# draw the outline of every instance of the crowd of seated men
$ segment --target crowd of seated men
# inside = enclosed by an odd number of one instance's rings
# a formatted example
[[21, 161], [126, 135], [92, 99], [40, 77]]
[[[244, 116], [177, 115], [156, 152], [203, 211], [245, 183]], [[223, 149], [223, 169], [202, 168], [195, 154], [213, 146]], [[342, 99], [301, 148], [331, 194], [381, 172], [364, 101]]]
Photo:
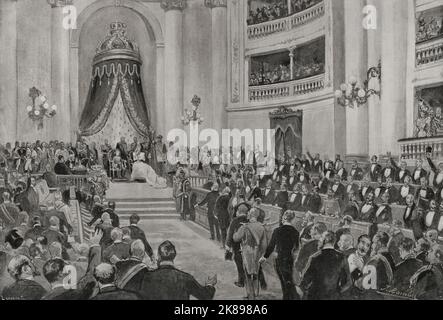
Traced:
[[334, 161], [326, 159], [322, 161], [318, 154], [314, 157], [309, 153], [298, 158], [278, 159], [273, 174], [259, 174], [259, 168], [254, 169], [254, 166], [230, 166], [222, 165], [213, 171], [205, 187], [209, 190], [215, 181], [222, 191], [224, 186], [229, 187], [231, 197], [240, 196], [248, 200], [258, 197], [266, 204], [277, 206], [283, 211], [287, 209], [304, 212], [308, 211], [331, 216], [351, 216], [354, 220], [373, 224], [373, 233], [377, 232], [377, 224], [392, 224], [394, 210], [403, 212], [403, 227], [412, 230], [417, 239], [428, 229], [437, 230], [439, 236], [443, 238], [443, 163], [436, 167], [429, 155], [426, 160], [432, 170], [432, 175], [424, 169], [422, 160], [417, 160], [414, 170], [408, 170], [405, 160], [398, 163], [388, 155], [389, 160], [382, 168], [376, 156], [372, 156], [370, 166], [364, 170], [355, 160], [347, 171], [339, 155]]
[[[257, 24], [281, 18], [287, 16], [289, 12], [287, 4], [287, 1], [277, 1], [272, 4], [265, 5], [254, 10], [250, 10], [248, 15], [247, 24], [250, 25]], [[291, 0], [291, 13], [297, 13], [308, 9], [321, 1], [322, 0]]]

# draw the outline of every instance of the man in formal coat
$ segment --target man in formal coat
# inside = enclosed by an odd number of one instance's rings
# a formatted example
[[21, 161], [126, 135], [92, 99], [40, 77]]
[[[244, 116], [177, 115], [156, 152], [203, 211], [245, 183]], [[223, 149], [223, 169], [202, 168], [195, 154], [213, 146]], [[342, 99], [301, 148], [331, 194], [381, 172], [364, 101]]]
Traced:
[[115, 212], [116, 204], [114, 201], [110, 201], [109, 203], [108, 201], [107, 208], [103, 211], [108, 213], [112, 222], [112, 226], [116, 228], [118, 228], [120, 225], [119, 217], [118, 216]]
[[152, 260], [154, 256], [153, 255], [153, 251], [148, 241], [145, 233], [138, 225], [140, 218], [137, 214], [134, 214], [130, 216], [129, 220], [130, 224], [128, 227], [130, 231], [130, 236], [132, 240], [140, 240], [143, 242], [146, 253], [151, 259]]
[[352, 177], [354, 181], [361, 181], [363, 178], [363, 169], [359, 167], [358, 161], [356, 160], [354, 160], [353, 165], [352, 163], [351, 169], [348, 175]]
[[9, 231], [11, 229], [15, 226], [16, 226], [16, 222], [20, 211], [18, 207], [12, 202], [11, 201], [10, 193], [6, 191], [2, 193], [3, 203], [0, 204], [0, 225], [2, 225], [5, 230], [5, 231]]
[[1, 297], [6, 300], [39, 300], [46, 294], [46, 290], [39, 284], [35, 281], [34, 276], [35, 275], [34, 268], [30, 259], [23, 255], [16, 255], [9, 261], [8, 268], [8, 272], [15, 281], [14, 283], [4, 288]]
[[320, 154], [317, 153], [314, 159], [309, 152], [310, 151], [307, 151], [307, 155], [311, 162], [311, 172], [316, 174], [320, 174], [322, 172], [323, 164], [322, 160], [320, 158]]
[[92, 300], [141, 300], [142, 298], [138, 293], [127, 291], [123, 289], [118, 288], [115, 284], [116, 276], [116, 270], [114, 266], [110, 264], [105, 263], [101, 263], [95, 268], [94, 273], [94, 277], [98, 283], [99, 289], [99, 293], [90, 299]]
[[334, 245], [336, 241], [334, 232], [330, 231], [326, 231], [322, 235], [319, 242], [319, 251], [310, 257], [308, 262], [300, 284], [300, 288], [305, 298], [309, 300], [339, 300], [343, 293], [351, 287], [352, 283], [349, 267], [346, 257], [340, 252], [334, 249]]
[[398, 204], [404, 206], [406, 205], [406, 199], [408, 195], [415, 195], [415, 190], [410, 184], [412, 180], [413, 179], [409, 176], [406, 176], [403, 181], [403, 185], [400, 187], [399, 191], [398, 200]]
[[369, 173], [370, 179], [372, 182], [376, 182], [379, 176], [381, 176], [382, 167], [378, 164], [378, 157], [374, 155], [371, 159], [371, 164], [369, 169]]
[[273, 190], [272, 189], [272, 185], [273, 183], [271, 179], [268, 179], [266, 183], [266, 187], [262, 195], [263, 197], [262, 199], [264, 204], [273, 204], [276, 197], [275, 191]]
[[286, 205], [287, 205], [288, 200], [289, 196], [287, 189], [286, 184], [282, 184], [273, 202], [272, 203], [273, 205], [278, 207], [282, 209], [283, 211], [287, 209]]
[[426, 179], [428, 175], [427, 171], [424, 169], [423, 168], [423, 162], [421, 159], [417, 159], [416, 164], [416, 166], [412, 173], [412, 178], [413, 184], [420, 185], [421, 183], [421, 179], [424, 178]]
[[225, 187], [220, 195], [216, 201], [214, 209], [214, 213], [215, 217], [218, 221], [220, 229], [222, 243], [222, 247], [224, 250], [227, 236], [227, 231], [229, 227], [230, 223], [230, 217], [228, 209], [230, 199], [230, 195], [231, 191], [230, 191], [229, 187]]
[[407, 229], [412, 229], [414, 235], [415, 241], [423, 237], [424, 228], [423, 217], [424, 212], [416, 206], [413, 195], [408, 195], [406, 198], [406, 207], [404, 211], [403, 218], [404, 224]]
[[237, 267], [238, 279], [234, 284], [239, 287], [244, 287], [245, 283], [245, 276], [241, 252], [240, 243], [234, 241], [233, 236], [236, 231], [240, 228], [240, 226], [248, 221], [247, 216], [250, 206], [245, 204], [240, 204], [237, 209], [236, 217], [232, 220], [230, 225], [228, 229], [228, 232], [226, 244], [227, 248], [232, 251], [233, 255], [233, 259]]
[[193, 276], [176, 268], [174, 262], [177, 253], [174, 245], [169, 241], [165, 241], [159, 245], [158, 252], [158, 269], [148, 273], [144, 273], [144, 277], [141, 281], [141, 288], [142, 298], [149, 300], [189, 300], [191, 296], [200, 300], [209, 300], [213, 299], [216, 290], [214, 286], [217, 282], [217, 276], [207, 278], [205, 285], [201, 285]]
[[327, 231], [327, 226], [323, 223], [319, 222], [314, 224], [310, 230], [310, 240], [301, 245], [297, 258], [295, 262], [294, 266], [299, 275], [303, 275], [303, 273], [308, 263], [309, 259], [311, 255], [318, 251], [319, 247], [319, 241], [323, 233]]
[[120, 228], [114, 228], [111, 232], [111, 238], [113, 243], [104, 249], [102, 256], [103, 262], [109, 263], [114, 265], [119, 261], [128, 259], [130, 256], [130, 246], [122, 241], [123, 233]]
[[320, 213], [320, 212], [322, 205], [322, 199], [320, 195], [319, 194], [319, 189], [316, 185], [312, 188], [312, 192], [310, 194], [308, 208], [309, 206], [309, 211], [316, 214]]
[[47, 293], [40, 299], [45, 300], [85, 300], [89, 298], [93, 291], [91, 284], [87, 288], [77, 289], [75, 281], [78, 279], [73, 279], [70, 283], [66, 281], [69, 274], [66, 270], [67, 263], [64, 260], [57, 258], [46, 261], [43, 267], [43, 274], [45, 278], [51, 286], [51, 290]]
[[60, 175], [70, 175], [71, 173], [70, 169], [68, 167], [65, 162], [63, 155], [59, 155], [57, 164], [55, 164], [54, 169], [55, 174]]
[[415, 198], [417, 203], [417, 207], [421, 209], [426, 210], [429, 208], [429, 204], [430, 200], [434, 198], [435, 195], [433, 189], [428, 185], [428, 181], [426, 177], [422, 177], [421, 179], [420, 177], [420, 186], [421, 187], [416, 190]]
[[283, 295], [283, 300], [295, 300], [299, 298], [295, 288], [295, 285], [293, 279], [293, 264], [294, 260], [293, 256], [293, 252], [298, 249], [299, 241], [299, 234], [292, 224], [296, 214], [292, 211], [286, 211], [283, 216], [282, 221], [282, 226], [281, 226], [274, 230], [270, 241], [265, 252], [264, 256], [260, 259], [260, 263], [264, 263], [275, 250], [277, 253], [275, 268], [281, 284]]
[[220, 242], [220, 230], [218, 222], [214, 214], [214, 210], [216, 202], [219, 196], [219, 188], [218, 184], [214, 184], [211, 188], [211, 190], [200, 203], [197, 204], [196, 207], [201, 206], [207, 204], [207, 216], [209, 225], [210, 233], [210, 239], [214, 241], [216, 236], [218, 242], [219, 240]]
[[410, 281], [411, 285], [414, 289], [414, 298], [421, 300], [441, 300], [443, 296], [443, 247], [439, 245], [433, 247], [430, 251], [427, 257], [427, 260], [429, 264], [422, 267], [413, 275]]
[[399, 167], [391, 157], [390, 160], [391, 163], [393, 167], [394, 166], [396, 170], [396, 172], [394, 180], [395, 181], [399, 183], [403, 183], [406, 177], [410, 177], [412, 179], [410, 171], [407, 169], [407, 165], [406, 161], [401, 161]]
[[400, 244], [399, 249], [400, 256], [402, 261], [396, 265], [394, 273], [393, 283], [393, 287], [397, 288], [401, 292], [405, 292], [410, 286], [410, 278], [424, 265], [421, 261], [415, 257], [414, 250], [414, 241], [409, 238], [404, 238]]

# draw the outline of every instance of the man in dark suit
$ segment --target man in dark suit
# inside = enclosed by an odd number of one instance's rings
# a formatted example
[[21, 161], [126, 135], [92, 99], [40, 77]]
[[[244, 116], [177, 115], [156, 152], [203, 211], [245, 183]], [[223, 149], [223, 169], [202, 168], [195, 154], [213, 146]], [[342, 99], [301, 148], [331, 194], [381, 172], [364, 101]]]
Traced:
[[365, 201], [366, 198], [369, 193], [373, 193], [374, 191], [370, 184], [370, 180], [369, 177], [365, 177], [363, 178], [363, 182], [360, 186], [359, 184], [359, 200], [361, 201]]
[[64, 156], [60, 155], [58, 157], [58, 163], [54, 166], [54, 170], [55, 174], [60, 175], [70, 175], [71, 173], [70, 169], [69, 169], [64, 160]]
[[15, 282], [12, 284], [4, 288], [1, 297], [7, 300], [39, 300], [46, 294], [46, 290], [34, 280], [34, 268], [29, 258], [23, 255], [15, 255], [9, 262], [8, 267], [8, 271]]
[[[383, 182], [387, 181], [387, 179], [391, 179], [391, 181], [395, 179], [397, 169], [396, 171], [396, 169], [394, 165], [393, 167], [392, 161], [389, 161], [386, 166], [386, 167], [383, 168], [381, 172], [381, 175]], [[388, 155], [390, 158], [391, 159], [389, 152]]]
[[99, 291], [97, 295], [91, 298], [91, 300], [140, 300], [143, 298], [137, 293], [127, 291], [123, 289], [119, 289], [115, 284], [116, 276], [116, 271], [115, 267], [109, 264], [105, 263], [101, 263], [95, 268], [94, 273], [94, 277], [97, 282], [99, 287]]
[[398, 204], [403, 206], [406, 205], [406, 199], [408, 195], [415, 195], [415, 189], [410, 185], [411, 181], [412, 178], [410, 176], [406, 176], [404, 179], [403, 184], [399, 189], [398, 198]]
[[350, 288], [352, 284], [349, 266], [345, 256], [334, 248], [335, 240], [335, 235], [332, 231], [327, 231], [322, 234], [319, 244], [320, 250], [310, 257], [300, 285], [301, 290], [308, 300], [336, 300], [340, 298], [344, 292]]
[[227, 235], [227, 231], [229, 227], [230, 223], [230, 217], [228, 209], [230, 198], [230, 187], [225, 187], [220, 195], [216, 201], [214, 209], [214, 213], [219, 225], [221, 234], [222, 245], [223, 249], [225, 246]]
[[308, 207], [310, 212], [318, 214], [320, 212], [322, 205], [322, 199], [320, 195], [319, 194], [319, 188], [316, 186], [314, 186], [312, 190], [312, 193], [310, 194], [309, 203]]
[[369, 170], [369, 175], [372, 182], [376, 182], [377, 181], [379, 176], [381, 176], [382, 167], [378, 164], [378, 157], [374, 155], [371, 159], [371, 164]]
[[68, 274], [65, 270], [67, 264], [64, 260], [57, 258], [46, 261], [43, 267], [43, 274], [45, 278], [51, 286], [52, 290], [50, 291], [42, 297], [42, 300], [84, 300], [89, 298], [93, 291], [92, 285], [84, 289], [75, 289], [71, 286], [76, 285], [77, 278], [72, 279], [70, 283], [66, 281]]
[[128, 227], [130, 231], [130, 236], [132, 240], [136, 240], [138, 239], [142, 241], [144, 245], [147, 254], [151, 259], [152, 261], [153, 257], [153, 252], [152, 248], [147, 240], [146, 234], [145, 233], [138, 225], [140, 218], [137, 214], [134, 214], [129, 217], [130, 226]]
[[266, 204], [273, 204], [276, 197], [275, 191], [273, 190], [272, 189], [272, 180], [267, 180], [266, 185], [266, 187], [262, 195], [263, 197], [263, 203]]
[[427, 171], [424, 169], [423, 168], [423, 161], [420, 159], [419, 158], [416, 162], [416, 167], [412, 173], [412, 178], [413, 184], [419, 185], [420, 183], [421, 185], [421, 179], [424, 178], [426, 179], [428, 175]]
[[320, 158], [320, 154], [317, 153], [314, 159], [311, 155], [308, 150], [307, 155], [311, 162], [311, 172], [316, 174], [320, 174], [322, 172], [323, 164], [322, 160]]
[[336, 162], [335, 167], [336, 168], [335, 173], [336, 176], [339, 176], [342, 181], [346, 181], [348, 176], [347, 170], [344, 168], [344, 164], [343, 161], [339, 160], [341, 161]]
[[114, 264], [118, 261], [128, 259], [130, 256], [130, 245], [122, 241], [123, 233], [120, 228], [114, 228], [111, 232], [111, 238], [113, 241], [113, 243], [104, 249], [102, 256], [103, 262]]
[[297, 208], [297, 210], [302, 212], [306, 212], [310, 210], [310, 207], [309, 207], [311, 195], [310, 196], [309, 191], [307, 185], [303, 185], [302, 188], [301, 193], [297, 196], [299, 196], [299, 200], [295, 200], [301, 205]]
[[195, 206], [202, 206], [206, 204], [207, 204], [207, 216], [209, 225], [210, 233], [210, 239], [214, 241], [216, 236], [218, 242], [219, 240], [220, 242], [220, 230], [218, 222], [214, 215], [214, 210], [216, 202], [219, 196], [219, 188], [218, 184], [214, 184], [211, 188], [211, 190], [200, 203], [199, 203]]
[[360, 168], [357, 160], [354, 160], [353, 165], [352, 163], [351, 169], [348, 175], [352, 177], [354, 181], [361, 181], [363, 178], [363, 172], [362, 168]]
[[189, 300], [191, 296], [200, 300], [209, 300], [213, 299], [216, 290], [214, 286], [217, 282], [217, 276], [208, 278], [205, 285], [201, 285], [192, 275], [177, 269], [174, 265], [174, 260], [177, 253], [174, 245], [169, 241], [162, 242], [158, 249], [158, 269], [149, 273], [145, 273], [145, 277], [141, 281], [141, 294], [144, 299], [151, 300]]
[[145, 247], [143, 243], [139, 238], [131, 243], [130, 248], [130, 259], [118, 261], [115, 265], [116, 267], [116, 284], [119, 288], [134, 292], [139, 292], [143, 297], [142, 286], [142, 279], [144, 279], [149, 270], [147, 266], [143, 261], [146, 255], [145, 251]]
[[103, 211], [106, 212], [107, 212], [111, 218], [112, 224], [113, 227], [117, 228], [120, 226], [119, 219], [118, 215], [115, 213], [116, 203], [112, 201], [110, 201], [107, 206], [109, 207]]
[[236, 217], [232, 220], [228, 230], [226, 245], [229, 248], [227, 249], [232, 251], [233, 255], [233, 259], [236, 265], [238, 274], [238, 279], [234, 284], [239, 287], [244, 287], [245, 281], [245, 274], [243, 266], [243, 260], [241, 252], [240, 243], [234, 241], [233, 236], [236, 231], [244, 224], [248, 222], [247, 216], [250, 206], [246, 204], [239, 204], [236, 211]]
[[295, 217], [295, 213], [292, 211], [286, 211], [283, 216], [282, 221], [282, 226], [281, 226], [274, 230], [270, 241], [264, 255], [259, 262], [262, 263], [267, 260], [276, 248], [277, 254], [275, 268], [280, 280], [283, 293], [283, 300], [293, 300], [298, 299], [298, 297], [293, 280], [293, 251], [298, 249], [299, 241], [298, 243], [299, 235], [297, 230], [293, 227], [292, 223]]
[[360, 208], [355, 193], [351, 191], [348, 195], [348, 201], [346, 206], [343, 210], [342, 212], [342, 216], [350, 216], [353, 220], [357, 220], [359, 218], [360, 212]]
[[422, 267], [413, 275], [410, 281], [411, 285], [414, 289], [414, 297], [419, 300], [440, 300], [443, 296], [443, 248], [440, 244], [432, 247], [427, 257], [427, 260], [429, 264]]
[[341, 183], [341, 179], [340, 176], [336, 175], [334, 179], [335, 180], [333, 185], [331, 187], [334, 193], [333, 198], [338, 201], [339, 205], [341, 209], [344, 208], [345, 204], [346, 194], [346, 187]]
[[424, 265], [421, 261], [415, 257], [414, 252], [414, 241], [409, 238], [404, 238], [399, 247], [400, 255], [402, 261], [398, 264], [397, 264], [394, 272], [393, 287], [397, 288], [399, 291], [404, 292], [410, 287], [410, 278]]
[[431, 248], [429, 241], [423, 238], [421, 238], [416, 241], [415, 245], [414, 250], [415, 257], [419, 260], [425, 265], [429, 264], [428, 260], [427, 262], [427, 257], [429, 252]]
[[323, 233], [327, 231], [327, 228], [325, 224], [320, 222], [321, 223], [315, 223], [310, 229], [310, 240], [308, 240], [303, 244], [302, 242], [301, 245], [300, 250], [296, 260], [294, 266], [299, 275], [302, 275], [305, 269], [311, 255], [318, 251], [319, 241]]
[[426, 210], [429, 208], [429, 204], [430, 200], [434, 198], [435, 195], [433, 189], [428, 185], [428, 181], [426, 177], [422, 177], [421, 179], [420, 177], [420, 186], [421, 187], [416, 190], [415, 198], [417, 203], [417, 207], [421, 209]]
[[412, 179], [410, 171], [407, 169], [407, 165], [406, 161], [401, 161], [399, 167], [391, 157], [390, 161], [393, 167], [394, 166], [396, 170], [394, 181], [401, 183], [403, 183], [406, 177], [411, 177]]
[[282, 209], [282, 210], [286, 210], [288, 208], [286, 207], [288, 200], [289, 197], [288, 193], [287, 188], [285, 184], [282, 184], [280, 189], [281, 189], [277, 194], [273, 202], [272, 203], [273, 205], [278, 207]]

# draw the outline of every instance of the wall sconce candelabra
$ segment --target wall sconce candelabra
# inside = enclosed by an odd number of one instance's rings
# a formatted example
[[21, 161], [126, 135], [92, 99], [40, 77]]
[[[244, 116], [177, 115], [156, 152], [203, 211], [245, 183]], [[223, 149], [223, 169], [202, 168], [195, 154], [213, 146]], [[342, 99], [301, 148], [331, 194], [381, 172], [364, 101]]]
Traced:
[[355, 104], [358, 106], [365, 104], [372, 95], [376, 95], [380, 97], [381, 93], [380, 90], [371, 89], [368, 87], [371, 79], [379, 78], [378, 79], [380, 83], [381, 77], [381, 62], [380, 60], [377, 67], [371, 67], [367, 72], [367, 78], [363, 83], [363, 87], [359, 87], [357, 78], [353, 77], [350, 78], [349, 84], [345, 83], [341, 84], [340, 89], [335, 92], [335, 96], [339, 104], [345, 107], [347, 106], [353, 108], [354, 108]]
[[35, 87], [34, 87], [29, 90], [29, 96], [32, 101], [32, 105], [27, 106], [26, 109], [28, 113], [29, 118], [35, 122], [38, 122], [38, 128], [39, 130], [43, 128], [43, 120], [46, 116], [46, 118], [51, 118], [55, 116], [57, 112], [57, 106], [55, 105], [50, 106], [46, 97], [42, 92]]
[[196, 95], [195, 94], [191, 102], [192, 106], [192, 110], [185, 109], [184, 115], [181, 118], [182, 122], [184, 125], [188, 125], [192, 122], [198, 122], [198, 124], [201, 124], [204, 120], [204, 119], [199, 112], [199, 107], [201, 102], [201, 98]]

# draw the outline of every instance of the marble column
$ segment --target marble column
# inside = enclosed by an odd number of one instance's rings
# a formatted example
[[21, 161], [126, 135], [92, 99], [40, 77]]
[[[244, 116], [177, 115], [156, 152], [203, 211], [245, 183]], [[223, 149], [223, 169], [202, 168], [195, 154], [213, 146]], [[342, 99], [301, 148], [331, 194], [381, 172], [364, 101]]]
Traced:
[[228, 52], [227, 48], [228, 44], [227, 37], [227, 0], [205, 0], [205, 5], [211, 9], [212, 23], [212, 107], [212, 125], [214, 129], [221, 133], [221, 129], [226, 128], [227, 124], [227, 115], [226, 111], [228, 94], [227, 93], [227, 60]]
[[[380, 1], [386, 1], [384, 0], [367, 0], [367, 5], [372, 7], [374, 11], [371, 13], [375, 14], [374, 18], [377, 25], [375, 29], [366, 30], [368, 47], [367, 45], [367, 69], [377, 66], [381, 57], [381, 21], [380, 17], [381, 7]], [[374, 95], [368, 98], [368, 109], [369, 141], [369, 155], [378, 155], [382, 154], [381, 140], [382, 134], [380, 129], [381, 117], [381, 110], [380, 97]], [[380, 87], [380, 83], [377, 79], [372, 79], [368, 87], [379, 91]]]
[[291, 80], [294, 80], [294, 60], [295, 56], [294, 52], [296, 48], [294, 47], [293, 47], [289, 49], [290, 65], [290, 74]]
[[[0, 99], [1, 103], [0, 108], [0, 145], [9, 142], [14, 143], [17, 136], [17, 108], [20, 108], [17, 104], [17, 57], [17, 5], [16, 0], [2, 0], [0, 3], [0, 43], [0, 68], [2, 75], [0, 78]], [[27, 106], [19, 106], [24, 109]]]
[[163, 111], [164, 121], [164, 132], [166, 137], [169, 131], [176, 128], [182, 128], [183, 126], [180, 120], [183, 113], [183, 107], [184, 103], [183, 94], [183, 84], [184, 80], [183, 69], [183, 11], [186, 5], [186, 0], [161, 0], [161, 6], [165, 11], [165, 38], [164, 57], [165, 73], [164, 84], [165, 88], [164, 97], [164, 103], [165, 107]]
[[50, 103], [57, 105], [57, 113], [53, 120], [47, 121], [45, 125], [51, 124], [48, 133], [48, 139], [58, 139], [64, 141], [71, 141], [71, 120], [70, 97], [69, 89], [70, 85], [69, 71], [70, 63], [70, 57], [69, 28], [64, 27], [63, 20], [65, 16], [63, 12], [64, 7], [68, 5], [72, 5], [73, 0], [47, 0], [51, 7], [51, 94], [48, 98]]
[[406, 71], [407, 41], [408, 19], [400, 19], [397, 17], [406, 17], [408, 8], [402, 0], [381, 1], [381, 26], [382, 30], [381, 35], [381, 56], [382, 68], [381, 91], [381, 122], [380, 131], [382, 134], [381, 143], [382, 153], [391, 151], [393, 155], [399, 155], [398, 140], [405, 137], [406, 129], [406, 110], [405, 106], [406, 96]]
[[[362, 27], [362, 18], [360, 14], [363, 7], [363, 0], [344, 0], [345, 18], [345, 65], [346, 83], [350, 83], [357, 80], [360, 87], [365, 77], [366, 56], [365, 54], [364, 31]], [[357, 159], [362, 160], [366, 160], [368, 153], [368, 109], [366, 105], [357, 106], [355, 103], [354, 108], [346, 107], [346, 157], [350, 160]]]

